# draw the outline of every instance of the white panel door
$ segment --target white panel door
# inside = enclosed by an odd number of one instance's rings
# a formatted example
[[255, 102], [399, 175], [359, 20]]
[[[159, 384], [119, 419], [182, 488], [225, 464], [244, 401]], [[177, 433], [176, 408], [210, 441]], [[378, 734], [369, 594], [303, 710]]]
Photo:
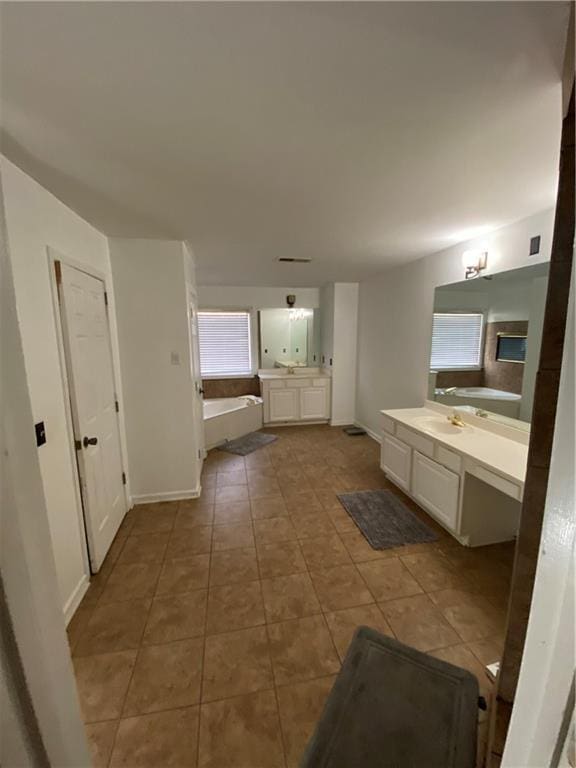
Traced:
[[269, 389], [269, 398], [270, 421], [289, 421], [298, 419], [298, 391], [294, 389]]
[[446, 526], [452, 530], [456, 530], [458, 509], [459, 491], [459, 476], [437, 463], [415, 451], [413, 465], [412, 492], [415, 499], [435, 517]]
[[412, 448], [389, 434], [384, 433], [383, 436], [381, 454], [381, 464], [382, 468], [392, 481], [402, 488], [408, 491], [410, 490], [411, 458], [411, 454]]
[[64, 339], [78, 462], [82, 488], [82, 495], [91, 569], [94, 573], [99, 570], [126, 511], [120, 443], [110, 339], [103, 281], [62, 263], [59, 290], [62, 312]]
[[323, 387], [307, 387], [300, 390], [300, 419], [324, 419], [328, 418], [328, 405], [327, 388]]

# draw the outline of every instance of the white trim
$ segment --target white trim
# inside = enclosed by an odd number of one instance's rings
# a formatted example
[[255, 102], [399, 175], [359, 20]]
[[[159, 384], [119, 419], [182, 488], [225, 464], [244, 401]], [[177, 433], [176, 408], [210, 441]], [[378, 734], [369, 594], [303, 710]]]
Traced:
[[131, 500], [133, 505], [137, 505], [165, 501], [174, 501], [198, 498], [201, 494], [201, 485], [197, 489], [147, 494], [137, 495], [132, 495]]
[[375, 441], [380, 445], [382, 441], [382, 436], [375, 432], [367, 426], [356, 419], [353, 424], [365, 430], [368, 435]]
[[66, 602], [63, 609], [66, 625], [68, 625], [76, 610], [80, 604], [90, 585], [90, 580], [88, 574], [83, 574], [83, 575], [72, 594]]

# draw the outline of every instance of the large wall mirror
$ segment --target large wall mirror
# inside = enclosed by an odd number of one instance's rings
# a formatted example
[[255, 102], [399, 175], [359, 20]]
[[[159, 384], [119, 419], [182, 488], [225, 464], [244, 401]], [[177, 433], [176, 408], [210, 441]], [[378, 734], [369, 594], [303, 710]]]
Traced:
[[295, 308], [291, 309], [279, 308], [260, 310], [258, 314], [259, 324], [259, 360], [261, 369], [267, 369], [281, 367], [291, 368], [302, 367], [317, 367], [319, 358], [320, 330], [319, 309]]
[[538, 367], [548, 276], [548, 263], [531, 266], [440, 287], [435, 292], [428, 397], [446, 405], [465, 408], [477, 415], [526, 429], [531, 418], [536, 374]]

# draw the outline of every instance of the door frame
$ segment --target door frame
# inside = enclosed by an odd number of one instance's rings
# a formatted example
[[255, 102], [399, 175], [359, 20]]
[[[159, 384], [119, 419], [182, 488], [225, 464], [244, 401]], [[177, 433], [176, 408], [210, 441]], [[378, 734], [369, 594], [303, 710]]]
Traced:
[[[76, 453], [71, 399], [72, 395], [70, 386], [68, 366], [65, 353], [64, 334], [56, 271], [56, 262], [60, 262], [101, 281], [109, 301], [106, 307], [107, 321], [112, 357], [112, 366], [115, 394], [120, 409], [117, 414], [120, 442], [120, 450], [122, 469], [126, 474], [126, 482], [124, 489], [126, 512], [130, 509], [132, 504], [130, 491], [121, 383], [118, 373], [117, 353], [112, 332], [110, 298], [112, 293], [109, 279], [106, 274], [95, 268], [66, 255], [47, 245], [48, 264], [58, 350], [60, 372], [65, 401], [64, 406], [69, 453], [73, 469], [78, 520], [84, 535], [82, 539], [82, 556], [87, 580], [91, 578], [90, 562], [80, 475]], [[79, 595], [78, 600], [71, 604], [66, 611], [66, 622], [71, 619], [83, 595]]]

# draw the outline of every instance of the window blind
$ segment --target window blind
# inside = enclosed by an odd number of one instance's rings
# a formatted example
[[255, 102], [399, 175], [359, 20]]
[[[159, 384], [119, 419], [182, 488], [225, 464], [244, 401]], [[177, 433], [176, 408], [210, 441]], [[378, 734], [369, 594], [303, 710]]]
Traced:
[[247, 375], [251, 373], [250, 334], [250, 314], [246, 311], [199, 311], [198, 316], [198, 326], [201, 372], [202, 376], [214, 376]]
[[432, 370], [481, 368], [483, 317], [482, 313], [434, 313], [433, 322], [431, 365]]

